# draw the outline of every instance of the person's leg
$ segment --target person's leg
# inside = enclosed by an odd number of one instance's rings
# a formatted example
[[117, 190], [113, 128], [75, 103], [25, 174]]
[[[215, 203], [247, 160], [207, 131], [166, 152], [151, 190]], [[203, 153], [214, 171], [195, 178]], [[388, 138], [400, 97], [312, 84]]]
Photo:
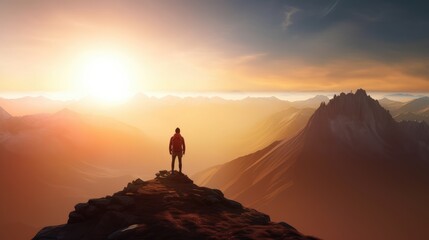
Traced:
[[178, 155], [179, 165], [179, 170], [181, 174], [182, 172], [182, 154], [180, 154]]
[[176, 155], [174, 152], [172, 155], [171, 171], [173, 174], [174, 172], [174, 168]]

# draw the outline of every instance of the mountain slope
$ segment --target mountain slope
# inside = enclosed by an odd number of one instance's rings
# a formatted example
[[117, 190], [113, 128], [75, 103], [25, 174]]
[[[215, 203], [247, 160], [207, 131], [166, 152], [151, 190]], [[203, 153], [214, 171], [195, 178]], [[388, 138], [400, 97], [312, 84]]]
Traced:
[[423, 112], [429, 110], [429, 97], [420, 97], [422, 98], [415, 99], [407, 103], [401, 107], [395, 112], [399, 113], [406, 113], [410, 112], [417, 113]]
[[424, 122], [429, 123], [429, 109], [428, 111], [421, 113], [412, 113], [410, 112], [406, 113], [402, 113], [395, 116], [395, 120], [400, 121], [411, 121]]
[[249, 130], [238, 139], [238, 147], [246, 146], [246, 149], [254, 151], [265, 147], [276, 141], [292, 138], [294, 136], [305, 127], [308, 121], [315, 110], [310, 108], [299, 109], [292, 107], [285, 110], [275, 113], [257, 124]]
[[12, 117], [9, 113], [2, 108], [0, 106], [0, 120], [2, 120], [7, 119]]
[[422, 98], [415, 99], [403, 104], [401, 107], [394, 109], [391, 110], [395, 120], [400, 121], [424, 121], [429, 124], [429, 97], [420, 97]]
[[269, 213], [276, 221], [288, 217], [288, 221], [309, 233], [328, 239], [388, 239], [423, 238], [428, 237], [425, 227], [429, 222], [429, 209], [426, 203], [429, 199], [429, 194], [426, 189], [429, 185], [428, 172], [429, 146], [427, 125], [410, 122], [406, 123], [397, 123], [379, 103], [367, 96], [365, 91], [359, 90], [355, 93], [337, 95], [327, 104], [322, 104], [313, 115], [304, 129], [292, 139], [275, 142], [265, 149], [212, 168], [198, 174], [194, 178], [197, 183], [202, 183], [206, 186], [220, 188], [227, 196], [257, 209]]
[[121, 240], [142, 239], [281, 239], [308, 240], [316, 238], [304, 236], [288, 224], [271, 222], [269, 216], [251, 209], [244, 208], [240, 203], [226, 199], [221, 191], [196, 186], [189, 178], [177, 172], [171, 174], [166, 171], [160, 171], [156, 179], [145, 182], [138, 179], [129, 184], [123, 190], [105, 198], [92, 199], [85, 203], [76, 204], [75, 211], [70, 213], [67, 224], [54, 227], [47, 227], [43, 229], [33, 238], [34, 240], [51, 239], [77, 240], [82, 239], [90, 239], [94, 240], [101, 239]]

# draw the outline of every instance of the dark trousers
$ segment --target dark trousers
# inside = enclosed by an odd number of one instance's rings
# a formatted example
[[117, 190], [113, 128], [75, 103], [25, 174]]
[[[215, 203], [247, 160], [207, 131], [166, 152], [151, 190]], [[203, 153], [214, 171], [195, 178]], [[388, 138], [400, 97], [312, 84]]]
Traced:
[[171, 168], [173, 173], [174, 169], [174, 168], [176, 156], [178, 157], [179, 163], [179, 171], [182, 172], [182, 154], [181, 152], [177, 153], [173, 152], [172, 155], [172, 159]]

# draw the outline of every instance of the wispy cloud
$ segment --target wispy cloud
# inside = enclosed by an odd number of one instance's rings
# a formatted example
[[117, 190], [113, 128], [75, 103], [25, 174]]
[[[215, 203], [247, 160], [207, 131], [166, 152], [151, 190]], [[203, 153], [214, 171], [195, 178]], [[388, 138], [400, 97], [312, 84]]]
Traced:
[[340, 1], [341, 0], [337, 0], [333, 1], [327, 8], [326, 7], [323, 13], [323, 17], [325, 17], [335, 10], [335, 9]]
[[287, 30], [293, 23], [292, 18], [295, 13], [299, 12], [299, 9], [294, 7], [287, 7], [284, 12], [284, 19], [282, 24], [283, 30]]
[[232, 62], [235, 64], [246, 64], [259, 59], [267, 55], [267, 53], [255, 53], [253, 54], [247, 54], [239, 56], [235, 58], [234, 58]]

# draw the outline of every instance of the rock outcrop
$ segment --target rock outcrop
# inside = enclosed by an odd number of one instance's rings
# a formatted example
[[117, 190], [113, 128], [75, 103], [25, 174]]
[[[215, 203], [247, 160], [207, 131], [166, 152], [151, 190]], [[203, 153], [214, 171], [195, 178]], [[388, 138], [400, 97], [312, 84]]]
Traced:
[[304, 236], [288, 224], [283, 222], [277, 223], [271, 222], [269, 216], [252, 209], [243, 207], [240, 203], [227, 199], [220, 190], [197, 186], [187, 176], [177, 172], [171, 174], [167, 171], [160, 171], [154, 180], [146, 181], [138, 179], [130, 183], [122, 190], [110, 196], [96, 199], [91, 199], [85, 203], [80, 203], [75, 206], [75, 210], [70, 213], [67, 224], [42, 229], [33, 239], [38, 240], [57, 239], [70, 240], [89, 239], [93, 240], [102, 239], [114, 240], [151, 239], [287, 239], [302, 240], [316, 238]]

